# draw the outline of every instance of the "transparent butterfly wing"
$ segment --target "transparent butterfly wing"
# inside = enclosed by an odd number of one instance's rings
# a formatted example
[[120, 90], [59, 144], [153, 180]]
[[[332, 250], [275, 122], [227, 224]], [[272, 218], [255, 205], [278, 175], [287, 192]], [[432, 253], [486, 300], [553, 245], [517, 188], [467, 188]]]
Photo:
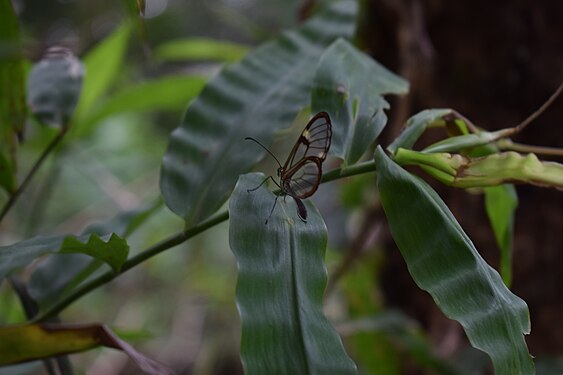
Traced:
[[315, 157], [308, 157], [310, 158], [303, 159], [296, 165], [286, 172], [284, 177], [282, 175], [282, 189], [284, 193], [296, 198], [303, 199], [309, 197], [317, 190], [322, 174], [321, 164], [322, 160]]
[[322, 162], [326, 157], [331, 144], [332, 128], [329, 116], [326, 112], [318, 112], [309, 122], [301, 134], [298, 140], [292, 150], [283, 168], [287, 170], [291, 169], [303, 160], [310, 158], [317, 158]]

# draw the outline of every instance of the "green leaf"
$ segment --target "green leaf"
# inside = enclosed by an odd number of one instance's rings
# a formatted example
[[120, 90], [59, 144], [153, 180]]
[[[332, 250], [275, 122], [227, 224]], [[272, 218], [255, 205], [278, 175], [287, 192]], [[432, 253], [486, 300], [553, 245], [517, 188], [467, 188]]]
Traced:
[[449, 137], [439, 141], [425, 148], [422, 152], [428, 153], [449, 152], [457, 152], [470, 151], [471, 156], [479, 156], [497, 152], [497, 148], [493, 147], [490, 143], [501, 138], [508, 136], [514, 133], [513, 129], [504, 129], [494, 132], [481, 131], [473, 125], [464, 117], [456, 111], [449, 109], [428, 109], [420, 112], [408, 120], [402, 132], [386, 150], [395, 155], [400, 148], [410, 150], [421, 135], [430, 127], [444, 127], [448, 131]]
[[91, 235], [86, 243], [83, 242], [75, 237], [69, 236], [65, 238], [59, 251], [61, 254], [68, 253], [83, 253], [95, 258], [103, 261], [111, 266], [114, 272], [118, 273], [122, 264], [126, 261], [128, 253], [128, 246], [125, 240], [115, 234], [111, 234], [109, 238], [102, 239], [97, 235]]
[[212, 214], [226, 201], [239, 175], [246, 172], [264, 156], [265, 151], [244, 141], [245, 136], [252, 136], [267, 146], [272, 142], [275, 131], [289, 124], [301, 108], [307, 105], [314, 70], [323, 49], [339, 37], [353, 35], [357, 6], [356, 1], [344, 0], [334, 3], [326, 10], [310, 20], [295, 31], [288, 31], [276, 40], [266, 44], [249, 53], [241, 62], [228, 66], [204, 88], [201, 94], [189, 108], [181, 125], [172, 133], [169, 146], [163, 160], [160, 185], [166, 203], [171, 210], [186, 220], [188, 225], [196, 223]]
[[119, 91], [109, 97], [86, 117], [80, 125], [82, 131], [89, 131], [93, 125], [113, 115], [125, 112], [159, 110], [177, 110], [184, 109], [187, 103], [198, 95], [206, 82], [206, 78], [194, 76], [170, 76], [138, 84]]
[[394, 239], [417, 285], [431, 294], [438, 306], [447, 316], [460, 322], [473, 346], [487, 353], [491, 357], [496, 375], [534, 374], [534, 366], [522, 334], [530, 331], [529, 313], [525, 302], [508, 290], [495, 270], [484, 261], [445, 204], [425, 182], [411, 175], [389, 159], [379, 146], [375, 155], [381, 201]]
[[160, 45], [155, 49], [155, 56], [159, 59], [165, 61], [190, 61], [213, 60], [228, 62], [233, 62], [238, 61], [248, 53], [249, 47], [244, 45], [231, 42], [222, 41], [206, 38], [186, 38], [167, 42]]
[[16, 135], [22, 136], [27, 113], [25, 94], [25, 84], [24, 61], [21, 51], [20, 31], [17, 16], [14, 11], [11, 0], [0, 0], [0, 186], [8, 192], [12, 192], [16, 189], [15, 164]]
[[493, 187], [485, 188], [485, 204], [487, 215], [491, 224], [497, 243], [500, 249], [500, 273], [505, 284], [510, 287], [512, 279], [512, 242], [514, 231], [514, 217], [515, 211], [518, 205], [518, 200], [516, 190], [513, 185], [508, 184]]
[[394, 155], [399, 148], [412, 149], [415, 143], [428, 127], [438, 125], [436, 124], [445, 125], [443, 117], [454, 112], [450, 109], [431, 109], [427, 110], [424, 110], [409, 118], [402, 132], [386, 149]]
[[[39, 305], [42, 309], [46, 309], [70, 293], [104, 264], [100, 260], [84, 254], [67, 254], [57, 253], [51, 255], [37, 266], [31, 275], [28, 285], [28, 291], [30, 295]], [[110, 220], [90, 225], [84, 230], [84, 236], [94, 233], [101, 236], [105, 233], [112, 232], [122, 237], [127, 237], [154, 213], [162, 207], [163, 201], [159, 200], [139, 209], [123, 212]]]
[[73, 114], [80, 96], [84, 69], [80, 61], [68, 49], [60, 47], [52, 47], [47, 52], [43, 59], [34, 65], [29, 75], [27, 85], [27, 93], [29, 105], [32, 112], [42, 122], [51, 125], [62, 127], [66, 127], [69, 119]]
[[367, 55], [361, 52], [345, 40], [339, 39], [330, 46], [322, 56], [315, 75], [312, 94], [312, 112], [326, 111], [330, 114], [333, 125], [333, 137], [331, 145], [331, 153], [343, 158], [349, 164], [355, 163], [375, 140], [385, 125], [387, 120], [384, 110], [389, 108], [389, 104], [381, 97], [386, 94], [404, 94], [408, 92], [408, 82], [394, 74]]
[[107, 263], [117, 272], [126, 260], [129, 248], [125, 240], [114, 234], [110, 234], [100, 237], [97, 235], [94, 234], [77, 237], [64, 235], [48, 236], [41, 236], [26, 240], [10, 245], [0, 247], [0, 280], [10, 273], [25, 267], [38, 257], [46, 254], [61, 253], [81, 253], [90, 255]]
[[84, 88], [74, 118], [75, 122], [80, 123], [93, 107], [100, 98], [106, 93], [108, 89], [115, 81], [123, 62], [128, 42], [132, 28], [132, 23], [125, 20], [119, 28], [92, 49], [84, 58], [85, 71], [84, 84]]
[[310, 201], [305, 202], [309, 215], [307, 223], [302, 222], [297, 216], [295, 203], [291, 200], [278, 199], [278, 203], [268, 223], [264, 224], [276, 197], [264, 187], [252, 192], [246, 190], [256, 187], [265, 177], [261, 174], [241, 175], [229, 204], [229, 239], [231, 248], [236, 257], [239, 271], [237, 286], [237, 302], [242, 322], [241, 356], [246, 374], [356, 374], [355, 365], [345, 352], [340, 338], [322, 313], [322, 300], [327, 278], [324, 260], [327, 238], [326, 227], [320, 215]]

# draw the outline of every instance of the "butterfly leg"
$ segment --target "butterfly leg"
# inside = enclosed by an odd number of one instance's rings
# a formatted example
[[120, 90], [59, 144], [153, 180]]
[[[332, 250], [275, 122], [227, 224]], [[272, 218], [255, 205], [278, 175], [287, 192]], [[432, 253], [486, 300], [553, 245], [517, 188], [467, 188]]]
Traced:
[[252, 189], [247, 189], [247, 192], [251, 192], [256, 190], [262, 186], [268, 179], [271, 179], [275, 184], [279, 186], [277, 182], [276, 182], [272, 176], [269, 176], [263, 180], [258, 186]]
[[275, 207], [277, 203], [277, 201], [280, 195], [276, 195], [275, 202], [274, 200], [274, 205], [273, 205], [269, 215], [265, 222], [265, 224], [266, 226], [268, 222], [273, 213]]

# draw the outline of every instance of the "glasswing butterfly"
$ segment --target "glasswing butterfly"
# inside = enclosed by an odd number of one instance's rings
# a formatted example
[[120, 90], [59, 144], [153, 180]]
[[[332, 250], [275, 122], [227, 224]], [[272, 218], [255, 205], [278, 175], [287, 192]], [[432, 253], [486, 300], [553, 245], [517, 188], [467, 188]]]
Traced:
[[318, 187], [322, 176], [322, 164], [326, 157], [331, 143], [332, 131], [332, 127], [329, 115], [325, 112], [319, 112], [310, 120], [294, 145], [286, 161], [282, 166], [278, 159], [264, 146], [254, 138], [246, 136], [245, 140], [252, 140], [258, 144], [263, 148], [275, 159], [279, 166], [277, 173], [279, 179], [279, 183], [271, 176], [267, 177], [262, 183], [255, 188], [247, 190], [248, 192], [255, 191], [270, 179], [281, 189], [275, 199], [274, 204], [266, 221], [266, 225], [271, 216], [276, 205], [279, 196], [290, 196], [296, 201], [298, 215], [304, 223], [307, 219], [307, 211], [301, 199], [307, 198], [314, 194]]

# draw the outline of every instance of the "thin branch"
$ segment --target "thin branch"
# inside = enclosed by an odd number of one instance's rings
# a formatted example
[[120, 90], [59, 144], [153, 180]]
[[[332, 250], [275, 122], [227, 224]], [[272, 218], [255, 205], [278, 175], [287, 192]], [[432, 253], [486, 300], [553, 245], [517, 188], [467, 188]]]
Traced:
[[516, 151], [522, 153], [533, 153], [539, 155], [543, 155], [563, 157], [563, 149], [559, 148], [540, 146], [535, 146], [512, 142], [511, 140], [507, 139], [500, 139], [496, 144], [501, 150], [505, 150]]
[[494, 132], [495, 138], [490, 140], [490, 142], [496, 141], [501, 139], [510, 137], [515, 135], [523, 130], [538, 117], [552, 104], [563, 91], [563, 81], [557, 89], [539, 109], [534, 112], [523, 121], [517, 125], [513, 127], [509, 128], [505, 128]]
[[67, 132], [67, 127], [62, 127], [60, 131], [54, 139], [52, 140], [32, 167], [23, 181], [19, 187], [12, 194], [0, 213], [0, 223], [5, 216], [15, 203], [19, 197], [24, 191], [49, 154], [55, 149], [65, 136]]
[[[228, 211], [224, 211], [215, 215], [195, 226], [191, 228], [172, 235], [159, 243], [148, 248], [125, 262], [118, 274], [110, 270], [84, 283], [73, 292], [41, 314], [35, 317], [31, 322], [35, 323], [44, 321], [59, 314], [63, 310], [72, 303], [88, 293], [105, 284], [108, 283], [128, 270], [148, 259], [164, 251], [174, 247], [210, 228], [227, 220], [229, 216]], [[375, 171], [375, 162], [371, 161], [369, 162], [360, 163], [350, 167], [340, 168], [330, 171], [323, 175], [322, 182], [323, 183], [351, 176]]]
[[543, 105], [522, 122], [513, 128], [514, 130], [514, 134], [519, 132], [526, 128], [526, 127], [544, 112], [556, 99], [560, 95], [563, 90], [563, 81], [557, 89]]

